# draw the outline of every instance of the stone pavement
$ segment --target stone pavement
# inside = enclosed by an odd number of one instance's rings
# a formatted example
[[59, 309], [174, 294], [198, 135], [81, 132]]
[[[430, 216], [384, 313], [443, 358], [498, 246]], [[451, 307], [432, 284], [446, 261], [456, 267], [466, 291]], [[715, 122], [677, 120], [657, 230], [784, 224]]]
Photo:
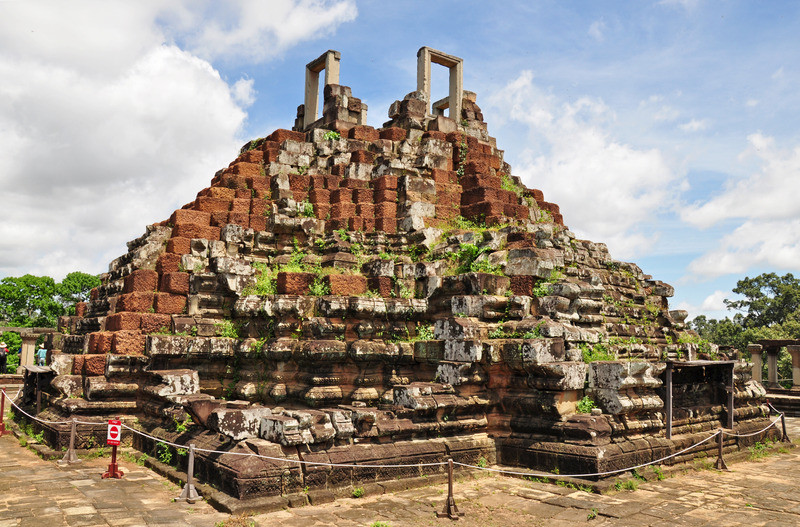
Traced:
[[[228, 525], [273, 525], [305, 527], [322, 526], [371, 526], [379, 522], [391, 527], [451, 525], [451, 520], [434, 515], [443, 507], [447, 485], [443, 484], [383, 495], [341, 499], [329, 504], [289, 509], [245, 518], [216, 512], [205, 501], [192, 504], [171, 502], [180, 489], [152, 471], [123, 461], [119, 463], [125, 472], [124, 480], [100, 480], [100, 476], [108, 464], [108, 459], [97, 459], [62, 468], [55, 463], [40, 459], [11, 436], [0, 437], [0, 526], [115, 525], [172, 525], [213, 526], [221, 522]], [[556, 527], [589, 526], [773, 526], [800, 525], [800, 449], [793, 449], [755, 461], [729, 464], [730, 472], [678, 470], [664, 480], [639, 483], [638, 490], [599, 495], [550, 484], [495, 476], [475, 477], [459, 476], [454, 489], [458, 507], [465, 515], [458, 524], [506, 527], [520, 525]], [[800, 438], [800, 418], [787, 420], [790, 437]]]
[[194, 504], [170, 502], [180, 494], [180, 489], [164, 478], [145, 468], [123, 461], [119, 463], [125, 475], [122, 480], [101, 480], [101, 475], [108, 466], [109, 458], [88, 460], [74, 465], [61, 467], [52, 461], [44, 461], [31, 451], [20, 446], [17, 438], [12, 435], [0, 437], [0, 527], [49, 526], [135, 526], [139, 525], [188, 526], [214, 526], [217, 522], [225, 520], [229, 515], [217, 512], [210, 505], [201, 501]]

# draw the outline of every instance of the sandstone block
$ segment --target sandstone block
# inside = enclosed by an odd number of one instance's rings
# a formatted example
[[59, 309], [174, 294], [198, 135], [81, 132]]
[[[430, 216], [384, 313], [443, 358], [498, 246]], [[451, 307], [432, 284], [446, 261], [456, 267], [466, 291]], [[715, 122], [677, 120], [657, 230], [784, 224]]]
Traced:
[[156, 272], [159, 274], [163, 274], [171, 272], [178, 272], [182, 254], [163, 253], [158, 258], [156, 264]]
[[146, 334], [165, 330], [170, 332], [172, 324], [172, 319], [170, 315], [157, 313], [143, 313], [141, 316], [141, 321], [140, 328], [142, 332]]
[[260, 428], [262, 419], [271, 416], [272, 412], [269, 408], [263, 407], [253, 407], [251, 408], [241, 409], [219, 408], [214, 410], [208, 415], [207, 422], [207, 426], [213, 430], [230, 437], [235, 441], [239, 441], [248, 438], [259, 437]]
[[391, 175], [383, 175], [372, 181], [374, 190], [391, 190], [396, 191], [398, 187], [398, 177]]
[[137, 292], [120, 295], [117, 302], [117, 311], [120, 312], [124, 311], [135, 312], [147, 312], [151, 310], [153, 306], [153, 302], [154, 294], [152, 290], [149, 292]]
[[277, 274], [276, 285], [278, 294], [299, 295], [306, 295], [315, 278], [315, 274], [311, 273], [293, 273], [281, 272]]
[[405, 129], [397, 127], [388, 127], [390, 128], [385, 128], [379, 131], [379, 135], [380, 139], [385, 139], [393, 141], [402, 141], [406, 138], [407, 132]]
[[[207, 196], [201, 196], [196, 199], [196, 207], [199, 211], [211, 213], [218, 212], [226, 212], [230, 210], [231, 201], [235, 195], [235, 191], [231, 189], [224, 189], [231, 192], [231, 197], [227, 198]], [[201, 224], [186, 223], [188, 224], [201, 226]]]
[[[125, 330], [115, 332], [112, 343], [112, 352], [121, 355], [140, 355], [144, 354], [146, 336], [138, 330]], [[96, 375], [101, 375], [104, 373], [105, 363], [103, 363], [103, 370]]]
[[349, 130], [348, 137], [351, 139], [362, 140], [371, 142], [376, 141], [380, 138], [380, 133], [371, 126], [361, 125], [357, 125]]
[[181, 223], [189, 223], [208, 226], [210, 225], [210, 213], [205, 211], [186, 209], [179, 209], [174, 211], [169, 221], [174, 225]]
[[103, 354], [111, 352], [112, 348], [113, 335], [113, 331], [106, 331], [102, 332], [97, 332], [89, 334], [89, 354]]
[[[141, 325], [142, 312], [129, 312], [125, 311], [112, 314], [106, 318], [106, 328], [108, 331], [131, 330], [138, 330]], [[90, 335], [89, 346], [89, 350], [92, 351], [92, 339]]]
[[394, 289], [394, 285], [392, 277], [388, 276], [375, 276], [367, 278], [367, 285], [369, 290], [377, 292], [382, 298], [389, 298], [392, 296]]
[[157, 293], [155, 297], [155, 309], [156, 313], [167, 314], [178, 314], [183, 313], [186, 306], [186, 296], [176, 294], [164, 293]]
[[129, 275], [125, 277], [123, 293], [144, 292], [152, 292], [156, 290], [158, 281], [158, 273], [153, 270], [147, 270], [141, 269], [133, 272]]
[[330, 288], [331, 295], [350, 296], [354, 296], [366, 293], [367, 289], [367, 282], [366, 277], [356, 275], [333, 274], [325, 276], [325, 282]]
[[168, 253], [181, 254], [179, 255], [191, 253], [191, 239], [183, 237], [174, 237], [168, 240], [166, 250]]
[[165, 273], [161, 278], [160, 290], [163, 292], [181, 295], [187, 295], [189, 292], [189, 273], [183, 272], [175, 272], [171, 273]]
[[300, 142], [305, 142], [305, 134], [301, 132], [294, 131], [282, 129], [277, 129], [271, 134], [267, 137], [267, 141], [273, 141], [279, 145], [288, 140]]
[[155, 394], [160, 396], [183, 395], [191, 395], [199, 392], [199, 377], [197, 371], [182, 369], [176, 370], [151, 370], [151, 374], [157, 378], [161, 383], [153, 390]]
[[58, 375], [52, 379], [51, 386], [57, 390], [61, 394], [65, 397], [78, 397], [83, 395], [83, 377], [80, 375]]

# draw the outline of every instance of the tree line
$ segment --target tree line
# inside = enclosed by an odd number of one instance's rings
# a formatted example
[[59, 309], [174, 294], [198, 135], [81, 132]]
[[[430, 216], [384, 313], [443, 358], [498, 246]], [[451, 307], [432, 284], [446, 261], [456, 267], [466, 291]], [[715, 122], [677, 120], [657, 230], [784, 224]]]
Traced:
[[29, 274], [18, 277], [7, 277], [0, 280], [0, 321], [9, 326], [24, 327], [56, 327], [58, 316], [74, 314], [75, 303], [88, 300], [91, 289], [100, 285], [100, 277], [80, 272], [71, 272], [60, 283], [48, 276], [36, 276]]
[[[744, 351], [748, 344], [764, 339], [800, 339], [800, 279], [796, 278], [790, 273], [780, 276], [775, 273], [764, 273], [753, 278], [746, 277], [738, 282], [732, 292], [742, 296], [739, 300], [724, 300], [728, 309], [736, 312], [733, 316], [720, 319], [710, 319], [703, 315], [698, 316], [689, 322], [689, 327], [694, 330], [703, 338], [722, 346], [729, 346]], [[782, 350], [779, 356], [779, 378], [791, 379], [791, 359], [786, 351]], [[785, 385], [791, 386], [790, 380]]]

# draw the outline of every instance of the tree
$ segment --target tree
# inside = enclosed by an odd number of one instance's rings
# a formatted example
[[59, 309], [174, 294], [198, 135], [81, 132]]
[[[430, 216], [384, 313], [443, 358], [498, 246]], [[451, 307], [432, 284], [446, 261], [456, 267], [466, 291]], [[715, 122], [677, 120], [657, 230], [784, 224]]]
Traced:
[[[727, 317], [721, 320], [711, 319], [701, 315], [689, 322], [689, 327], [698, 332], [700, 336], [719, 345], [728, 345], [744, 351], [748, 344], [765, 339], [800, 339], [800, 279], [795, 279], [790, 272], [781, 277], [774, 273], [765, 273], [752, 278], [746, 277], [738, 282], [733, 291], [745, 297], [741, 300], [725, 300], [726, 307], [739, 311], [731, 318]], [[783, 351], [779, 357], [779, 376], [786, 378], [791, 376], [791, 363], [787, 352]]]
[[738, 281], [732, 292], [745, 296], [745, 300], [725, 300], [726, 307], [743, 312], [742, 326], [751, 328], [782, 324], [791, 319], [797, 320], [800, 313], [800, 279], [796, 279], [790, 272], [781, 277], [773, 273], [765, 273], [751, 279], [747, 277]]
[[74, 312], [74, 302], [86, 300], [91, 289], [101, 284], [98, 277], [78, 272], [74, 272], [67, 275], [62, 282], [57, 284], [53, 278], [46, 276], [36, 276], [28, 274], [21, 277], [7, 277], [0, 280], [0, 319], [4, 319], [11, 325], [21, 327], [55, 327], [58, 316]]
[[99, 277], [80, 272], [71, 272], [57, 286], [59, 296], [62, 304], [70, 315], [74, 314], [75, 303], [80, 302], [84, 302], [88, 300], [91, 289], [98, 287], [101, 283]]
[[57, 295], [56, 282], [50, 277], [45, 276], [39, 277], [28, 274], [21, 277], [7, 277], [0, 280], [0, 315], [14, 326], [35, 326], [54, 327], [58, 316], [63, 313], [63, 307], [56, 297]]

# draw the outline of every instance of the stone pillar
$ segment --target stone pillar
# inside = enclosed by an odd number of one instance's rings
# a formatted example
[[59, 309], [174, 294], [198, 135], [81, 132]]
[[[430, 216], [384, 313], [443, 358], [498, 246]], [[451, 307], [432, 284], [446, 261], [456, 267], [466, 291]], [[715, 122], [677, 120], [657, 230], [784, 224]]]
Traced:
[[792, 389], [800, 389], [800, 345], [788, 345], [787, 348], [792, 360]]
[[307, 64], [306, 69], [306, 79], [304, 105], [304, 128], [306, 128], [317, 120], [319, 108], [319, 74], [324, 68], [325, 72], [324, 85], [335, 84], [339, 84], [340, 62], [341, 56], [340, 52], [333, 50], [328, 50], [315, 60]]
[[778, 381], [778, 370], [777, 368], [778, 354], [781, 348], [777, 347], [768, 347], [766, 351], [767, 355], [768, 379], [768, 388], [780, 388]]
[[20, 366], [28, 366], [35, 365], [35, 360], [36, 342], [39, 336], [35, 334], [21, 334], [22, 342], [20, 353]]
[[751, 355], [751, 361], [753, 365], [752, 370], [752, 379], [758, 382], [762, 382], [762, 369], [763, 365], [762, 358], [762, 353], [763, 349], [762, 345], [756, 344], [748, 344], [747, 349]]
[[463, 59], [453, 56], [425, 46], [418, 50], [417, 79], [417, 91], [424, 93], [426, 102], [426, 115], [431, 116], [431, 62], [436, 63], [449, 68], [449, 83], [448, 98], [449, 118], [457, 123], [461, 122], [461, 112], [463, 100]]

